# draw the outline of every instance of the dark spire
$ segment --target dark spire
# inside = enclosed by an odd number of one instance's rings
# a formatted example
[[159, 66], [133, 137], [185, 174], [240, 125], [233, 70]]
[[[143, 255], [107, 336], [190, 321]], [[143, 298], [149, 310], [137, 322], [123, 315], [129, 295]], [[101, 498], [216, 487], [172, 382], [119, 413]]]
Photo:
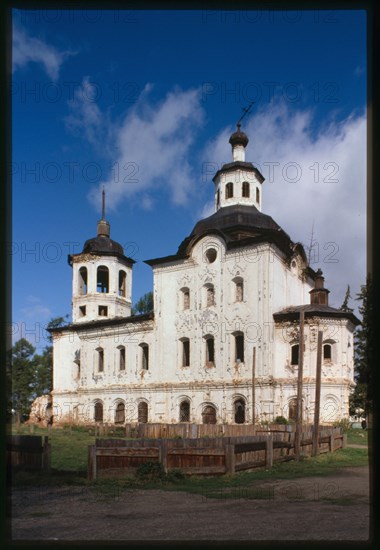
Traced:
[[100, 221], [98, 222], [97, 231], [98, 236], [102, 235], [108, 237], [110, 236], [110, 224], [105, 219], [105, 190], [103, 186], [102, 195], [102, 216]]
[[310, 303], [320, 305], [328, 305], [328, 295], [330, 291], [324, 288], [324, 279], [322, 270], [319, 268], [316, 273], [315, 281], [315, 286], [310, 292]]
[[105, 190], [103, 185], [102, 196], [102, 220], [105, 220]]

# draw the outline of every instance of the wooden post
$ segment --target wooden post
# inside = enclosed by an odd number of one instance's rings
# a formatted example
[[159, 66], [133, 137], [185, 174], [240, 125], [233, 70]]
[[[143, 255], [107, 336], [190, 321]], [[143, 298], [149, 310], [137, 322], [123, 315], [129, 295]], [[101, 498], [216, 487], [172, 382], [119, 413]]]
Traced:
[[319, 432], [320, 410], [321, 379], [322, 353], [323, 331], [318, 331], [317, 352], [316, 372], [315, 387], [315, 393], [314, 416], [313, 438], [312, 451], [312, 456], [318, 455], [319, 451]]
[[266, 468], [270, 470], [273, 466], [273, 434], [268, 434], [267, 438], [266, 439]]
[[235, 474], [235, 445], [231, 444], [227, 444], [225, 447], [225, 456], [226, 474], [233, 475]]
[[255, 380], [256, 360], [256, 347], [253, 347], [252, 369], [252, 423], [254, 426], [255, 422]]
[[96, 470], [96, 453], [97, 449], [96, 445], [89, 445], [88, 448], [88, 470], [87, 475], [88, 479], [92, 481], [96, 480], [97, 471]]
[[159, 447], [159, 461], [162, 465], [165, 473], [167, 473], [168, 469], [168, 444], [166, 439], [161, 439]]
[[302, 429], [302, 400], [303, 378], [303, 360], [304, 334], [303, 336], [304, 328], [304, 311], [302, 310], [300, 311], [299, 334], [299, 353], [298, 368], [297, 391], [297, 411], [296, 420], [295, 443], [295, 458], [298, 462], [300, 458], [301, 437]]

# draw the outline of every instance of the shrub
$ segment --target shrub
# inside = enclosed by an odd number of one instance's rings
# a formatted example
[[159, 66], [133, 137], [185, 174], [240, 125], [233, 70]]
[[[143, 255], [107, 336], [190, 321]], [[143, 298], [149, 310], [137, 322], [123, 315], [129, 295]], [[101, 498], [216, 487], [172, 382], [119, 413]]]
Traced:
[[170, 470], [166, 473], [165, 479], [166, 481], [175, 483], [184, 479], [185, 479], [185, 476], [182, 470], [178, 468], [174, 468]]
[[281, 416], [277, 416], [274, 421], [275, 424], [288, 424], [288, 420], [285, 417]]
[[341, 419], [341, 420], [334, 422], [333, 427], [338, 427], [342, 428], [343, 432], [346, 433], [351, 427], [351, 422], [347, 419]]
[[157, 481], [165, 479], [165, 473], [162, 464], [157, 462], [149, 461], [139, 465], [136, 470], [136, 476], [139, 480], [144, 481]]

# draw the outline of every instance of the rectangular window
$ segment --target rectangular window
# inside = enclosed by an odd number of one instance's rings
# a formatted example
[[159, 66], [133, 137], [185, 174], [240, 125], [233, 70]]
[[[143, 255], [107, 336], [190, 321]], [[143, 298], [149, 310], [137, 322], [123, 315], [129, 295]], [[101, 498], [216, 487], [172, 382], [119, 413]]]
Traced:
[[183, 367], [187, 367], [190, 366], [190, 344], [189, 340], [186, 340], [182, 342], [183, 350], [182, 365]]
[[146, 345], [141, 346], [142, 350], [142, 369], [144, 370], [148, 370], [149, 368], [149, 349], [148, 345], [144, 344]]
[[102, 306], [98, 306], [98, 314], [99, 316], [103, 316], [107, 317], [108, 315], [108, 306], [106, 306], [100, 305]]
[[123, 347], [119, 349], [119, 369], [122, 371], [126, 370], [125, 369], [125, 347]]
[[214, 363], [214, 338], [211, 337], [206, 340], [206, 362], [209, 363]]
[[244, 336], [241, 334], [235, 336], [235, 361], [238, 362], [244, 362]]
[[79, 306], [79, 317], [83, 317], [86, 316], [86, 306]]
[[98, 352], [98, 372], [103, 372], [104, 370], [104, 351], [103, 349], [99, 349]]

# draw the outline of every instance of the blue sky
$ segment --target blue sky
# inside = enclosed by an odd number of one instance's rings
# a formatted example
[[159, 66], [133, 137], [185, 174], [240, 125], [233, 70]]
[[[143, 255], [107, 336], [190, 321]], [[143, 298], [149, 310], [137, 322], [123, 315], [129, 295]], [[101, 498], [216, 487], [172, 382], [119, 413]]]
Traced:
[[332, 306], [340, 307], [348, 283], [354, 296], [365, 279], [366, 207], [366, 18], [364, 11], [184, 11], [162, 11], [14, 10], [13, 37], [13, 166], [13, 339], [25, 336], [39, 349], [46, 344], [43, 328], [52, 317], [71, 314], [71, 269], [67, 263], [67, 254], [80, 252], [85, 240], [95, 235], [101, 207], [101, 189], [104, 184], [107, 195], [106, 215], [111, 225], [111, 237], [124, 245], [126, 253], [136, 260], [133, 277], [133, 301], [152, 288], [152, 271], [142, 260], [173, 254], [199, 218], [212, 214], [213, 189], [212, 178], [218, 167], [232, 159], [228, 139], [243, 108], [255, 100], [251, 115], [242, 126], [250, 138], [246, 158], [257, 165], [266, 179], [263, 185], [263, 211], [273, 217], [293, 239], [308, 247], [313, 224], [315, 245], [311, 261], [312, 267], [323, 269]]

